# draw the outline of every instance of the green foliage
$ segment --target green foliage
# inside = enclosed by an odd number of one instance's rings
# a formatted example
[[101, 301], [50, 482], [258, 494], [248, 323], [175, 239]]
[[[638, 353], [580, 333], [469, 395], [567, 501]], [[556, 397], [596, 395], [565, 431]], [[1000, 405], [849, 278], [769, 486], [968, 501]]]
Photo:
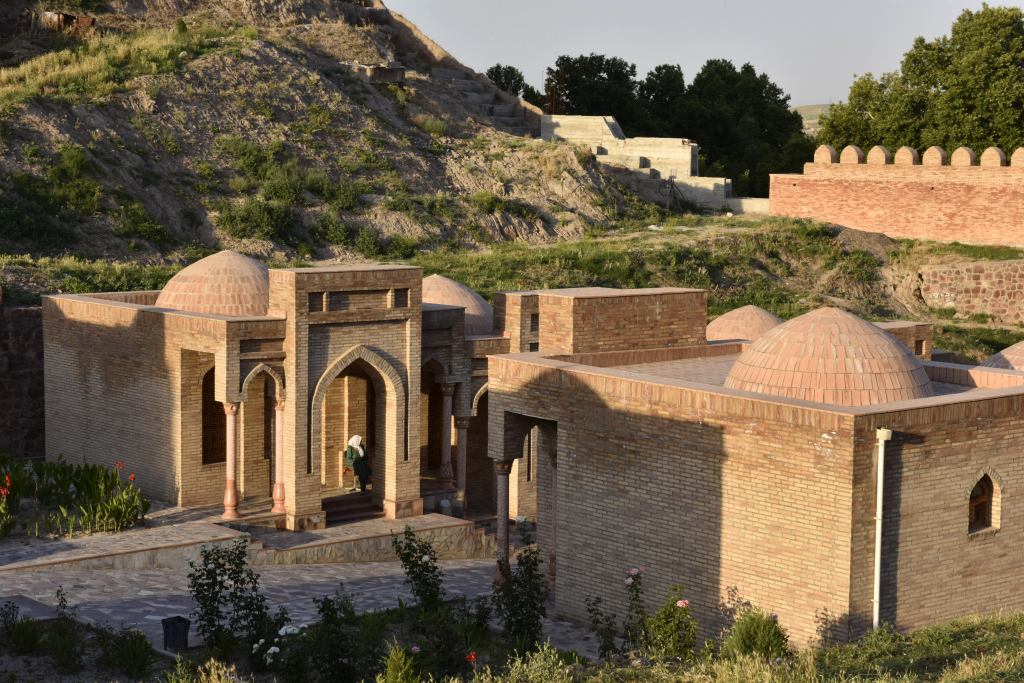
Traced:
[[294, 220], [294, 213], [291, 207], [278, 202], [266, 202], [253, 198], [247, 198], [240, 204], [222, 202], [219, 208], [221, 213], [214, 219], [218, 226], [234, 238], [274, 239], [280, 240], [288, 235]]
[[178, 18], [175, 23], [175, 33], [179, 34], [185, 34], [188, 30], [186, 24], [182, 18]]
[[378, 676], [377, 683], [419, 683], [421, 679], [415, 669], [412, 655], [404, 648], [399, 646], [396, 641], [388, 645], [388, 653], [384, 660], [384, 673]]
[[[999, 328], [977, 327], [966, 327], [944, 324], [933, 329], [933, 347], [955, 352], [973, 360], [981, 360], [1024, 340], [1024, 332]], [[944, 308], [937, 311], [947, 314], [955, 312], [954, 308]]]
[[32, 654], [39, 650], [45, 633], [45, 627], [41, 622], [26, 615], [19, 617], [4, 625], [6, 633], [13, 650], [17, 654]]
[[407, 235], [396, 235], [387, 240], [383, 250], [385, 260], [405, 260], [414, 256], [419, 251], [419, 242], [414, 238]]
[[395, 171], [395, 167], [386, 158], [371, 151], [357, 148], [354, 152], [358, 158], [362, 165], [386, 172], [391, 172]]
[[496, 584], [494, 594], [495, 610], [502, 624], [505, 635], [513, 641], [521, 643], [520, 651], [524, 652], [539, 642], [542, 631], [542, 623], [547, 614], [545, 605], [548, 595], [547, 577], [541, 572], [540, 552], [533, 543], [532, 524], [522, 517], [515, 520], [522, 542], [528, 547], [517, 556], [517, 566], [513, 570], [506, 561], [502, 567], [506, 579], [500, 585]]
[[[242, 535], [233, 540], [230, 546], [214, 545], [201, 546], [199, 560], [189, 560], [188, 580], [190, 593], [197, 606], [192, 614], [196, 617], [197, 631], [209, 645], [219, 638], [237, 633], [252, 634], [260, 630], [269, 617], [264, 596], [259, 593], [258, 575], [247, 566], [248, 536]], [[223, 624], [224, 607], [231, 606], [231, 614], [227, 625]]]
[[100, 660], [106, 667], [117, 670], [135, 680], [144, 679], [156, 661], [156, 655], [145, 633], [141, 630], [128, 628], [123, 623], [117, 631], [108, 626], [97, 626], [99, 644], [102, 652]]
[[394, 99], [400, 110], [404, 110], [411, 101], [413, 97], [412, 93], [400, 85], [393, 83], [389, 83], [384, 86], [383, 90]]
[[139, 237], [148, 241], [159, 248], [163, 248], [176, 243], [176, 239], [168, 233], [164, 226], [154, 220], [140, 200], [136, 199], [126, 206], [122, 206], [120, 214], [116, 219], [116, 224], [113, 230], [114, 234], [121, 237]]
[[520, 217], [530, 221], [538, 220], [540, 217], [536, 210], [529, 206], [514, 200], [505, 199], [489, 191], [481, 191], [469, 196], [468, 203], [480, 211], [486, 213], [504, 212], [510, 215]]
[[769, 615], [757, 605], [746, 610], [739, 615], [722, 645], [720, 657], [732, 660], [745, 655], [756, 655], [762, 658], [771, 660], [780, 657], [787, 657], [789, 653], [789, 643], [787, 631], [778, 622], [777, 616], [773, 614]]
[[838, 149], [853, 143], [865, 150], [880, 144], [894, 151], [903, 146], [910, 146], [921, 151], [936, 144], [950, 152], [961, 146], [968, 146], [980, 153], [990, 145], [1012, 150], [1024, 145], [1024, 74], [1020, 66], [1024, 61], [1024, 11], [1017, 7], [992, 7], [984, 4], [979, 11], [964, 10], [953, 24], [949, 35], [928, 41], [919, 36], [905, 55], [899, 71], [884, 74], [877, 80], [869, 73], [857, 78], [851, 86], [847, 102], [834, 105], [818, 119], [822, 127], [817, 137], [819, 144], [829, 144]]
[[447, 136], [448, 132], [448, 124], [444, 121], [432, 116], [424, 120], [420, 126], [423, 131], [428, 134], [433, 136], [442, 137]]
[[443, 586], [443, 572], [437, 565], [437, 554], [429, 540], [418, 537], [407, 524], [402, 539], [392, 532], [392, 546], [401, 563], [406, 576], [405, 584], [409, 586], [421, 610], [434, 610], [438, 608], [445, 593]]
[[363, 226], [360, 230], [354, 242], [354, 249], [363, 256], [370, 259], [375, 259], [380, 255], [379, 236], [375, 230], [367, 226]]
[[689, 600], [683, 599], [683, 586], [678, 584], [669, 587], [666, 599], [662, 606], [649, 621], [650, 642], [653, 650], [661, 656], [679, 658], [685, 661], [693, 659], [693, 649], [696, 644], [698, 630], [696, 620], [691, 616]]
[[138, 110], [130, 121], [138, 132], [152, 143], [158, 143], [172, 155], [184, 152], [181, 146], [169, 131], [153, 121], [144, 111]]
[[363, 140], [372, 147], [377, 148], [382, 148], [387, 145], [386, 141], [376, 136], [372, 130], [364, 128], [361, 132], [360, 135]]
[[447, 149], [444, 143], [440, 139], [435, 137], [436, 138], [432, 138], [428, 144], [428, 152], [432, 154], [439, 155], [446, 153]]
[[486, 75], [495, 86], [511, 95], [518, 97], [522, 94], [525, 85], [525, 79], [521, 71], [514, 67], [509, 65], [503, 65], [499, 63], [487, 69]]
[[316, 240], [333, 244], [337, 246], [347, 246], [351, 244], [351, 236], [349, 230], [336, 214], [330, 211], [322, 211], [309, 226], [309, 234]]
[[57, 590], [56, 595], [58, 603], [56, 619], [51, 622], [48, 627], [48, 636], [43, 645], [45, 650], [53, 660], [57, 670], [64, 673], [69, 673], [81, 667], [82, 660], [85, 649], [85, 644], [81, 635], [79, 626], [76, 622], [77, 607], [68, 610], [67, 594], [61, 585]]

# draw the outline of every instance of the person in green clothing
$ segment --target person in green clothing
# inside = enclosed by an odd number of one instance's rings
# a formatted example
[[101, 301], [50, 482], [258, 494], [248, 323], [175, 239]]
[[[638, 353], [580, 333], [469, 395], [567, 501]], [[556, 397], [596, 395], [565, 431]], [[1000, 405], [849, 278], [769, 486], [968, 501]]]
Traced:
[[372, 470], [369, 466], [369, 461], [364, 450], [360, 447], [359, 454], [354, 461], [353, 468], [355, 474], [359, 481], [361, 494], [365, 495], [367, 480], [372, 473]]
[[[365, 451], [361, 445], [361, 436], [355, 435], [349, 440], [345, 455], [346, 461], [345, 471], [351, 471], [355, 472], [355, 461], [360, 457], [365, 457]], [[357, 487], [353, 486], [349, 491], [355, 491]]]

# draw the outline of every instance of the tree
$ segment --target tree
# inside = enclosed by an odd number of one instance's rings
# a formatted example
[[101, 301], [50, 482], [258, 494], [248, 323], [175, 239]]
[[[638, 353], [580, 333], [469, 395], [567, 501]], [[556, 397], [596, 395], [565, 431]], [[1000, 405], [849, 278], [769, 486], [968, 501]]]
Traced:
[[594, 54], [572, 58], [563, 55], [556, 60], [555, 71], [561, 71], [564, 85], [565, 114], [593, 116], [614, 116], [624, 131], [641, 130], [647, 125], [646, 116], [637, 95], [636, 66], [620, 58]]
[[867, 150], [878, 143], [894, 151], [903, 145], [922, 150], [937, 144], [950, 152], [961, 146], [968, 146], [980, 153], [989, 146], [998, 146], [1008, 152], [1024, 145], [1024, 11], [1015, 7], [991, 7], [984, 3], [978, 12], [965, 10], [953, 24], [950, 34], [929, 42], [919, 36], [904, 57], [899, 71], [884, 74], [877, 80], [869, 73], [855, 79], [846, 102], [834, 105], [819, 120], [822, 126], [817, 141], [840, 149], [851, 143]]
[[518, 97], [522, 94], [525, 86], [525, 79], [521, 71], [514, 67], [509, 65], [496, 64], [486, 71], [486, 75], [494, 85], [511, 95]]

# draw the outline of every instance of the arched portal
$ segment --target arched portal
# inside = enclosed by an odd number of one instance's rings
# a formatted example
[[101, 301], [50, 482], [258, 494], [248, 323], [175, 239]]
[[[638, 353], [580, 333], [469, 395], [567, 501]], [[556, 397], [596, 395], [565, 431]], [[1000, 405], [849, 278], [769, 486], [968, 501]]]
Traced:
[[211, 368], [202, 378], [202, 461], [203, 465], [226, 462], [226, 417], [222, 403], [216, 400], [215, 395], [216, 388], [215, 375], [215, 368]]

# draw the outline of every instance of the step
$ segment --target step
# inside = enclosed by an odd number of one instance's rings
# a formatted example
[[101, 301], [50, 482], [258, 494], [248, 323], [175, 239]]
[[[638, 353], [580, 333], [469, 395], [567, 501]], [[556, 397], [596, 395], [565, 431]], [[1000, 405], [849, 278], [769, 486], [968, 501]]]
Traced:
[[344, 523], [385, 517], [385, 512], [376, 507], [373, 507], [366, 510], [357, 510], [341, 512], [337, 511], [328, 511], [326, 514], [326, 524]]
[[474, 104], [492, 104], [494, 101], [494, 94], [489, 92], [483, 93], [465, 92], [464, 95], [468, 101]]
[[449, 80], [464, 80], [466, 77], [466, 73], [462, 71], [440, 68], [433, 68], [431, 71], [431, 76], [436, 79]]
[[466, 80], [453, 80], [452, 82], [457, 90], [465, 92], [488, 92], [487, 85], [481, 82]]

